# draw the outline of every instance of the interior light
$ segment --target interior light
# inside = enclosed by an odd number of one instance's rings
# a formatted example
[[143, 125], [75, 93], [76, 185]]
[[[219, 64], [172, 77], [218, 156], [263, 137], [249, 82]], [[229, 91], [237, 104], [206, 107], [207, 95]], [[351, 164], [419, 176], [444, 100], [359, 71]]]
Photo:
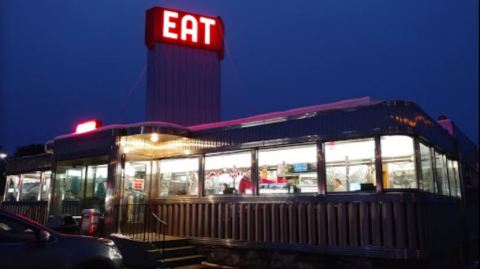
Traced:
[[101, 122], [98, 120], [90, 120], [88, 121], [87, 121], [77, 124], [75, 133], [78, 134], [80, 134], [92, 131], [100, 127], [101, 126]]
[[152, 142], [158, 142], [159, 140], [159, 134], [157, 133], [152, 133], [150, 139]]
[[120, 141], [120, 145], [121, 147], [125, 147], [127, 144], [127, 143], [126, 139], [122, 137], [122, 139]]

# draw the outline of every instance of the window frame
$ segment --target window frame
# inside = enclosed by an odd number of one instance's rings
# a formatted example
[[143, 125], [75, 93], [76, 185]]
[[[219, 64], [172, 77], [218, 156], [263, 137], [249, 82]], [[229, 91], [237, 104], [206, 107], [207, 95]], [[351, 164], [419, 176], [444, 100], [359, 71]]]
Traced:
[[[419, 169], [419, 174], [421, 177], [419, 175], [419, 180], [421, 179], [421, 182], [418, 189], [419, 191], [433, 194], [437, 194], [438, 192], [436, 180], [436, 166], [434, 154], [435, 149], [429, 143], [424, 140], [417, 138], [418, 150], [419, 150], [418, 155]], [[429, 152], [428, 153], [429, 155], [432, 178], [433, 192], [427, 191], [424, 188], [424, 182], [425, 180], [423, 176], [423, 169], [421, 155], [421, 150], [420, 148], [422, 145], [428, 148]]]
[[191, 155], [185, 155], [156, 159], [154, 160], [156, 163], [157, 168], [156, 175], [152, 175], [152, 182], [154, 179], [157, 180], [159, 184], [161, 181], [161, 169], [160, 162], [164, 160], [168, 160], [189, 159], [195, 159], [195, 157], [198, 161], [198, 165], [197, 172], [198, 176], [197, 183], [197, 194], [173, 195], [167, 195], [155, 197], [152, 196], [153, 189], [152, 186], [153, 182], [150, 183], [150, 191], [149, 193], [150, 199], [164, 199], [170, 197], [201, 197], [201, 190], [200, 186], [201, 182], [200, 172], [202, 164], [202, 154], [195, 154]]
[[[253, 151], [256, 151], [258, 155], [257, 149], [243, 149], [230, 151], [226, 151], [206, 153], [202, 154], [202, 157], [200, 161], [201, 169], [202, 173], [201, 176], [202, 180], [201, 181], [202, 186], [201, 188], [201, 193], [199, 187], [199, 196], [203, 197], [207, 197], [211, 196], [216, 197], [249, 197], [258, 196], [258, 179], [256, 183], [253, 178], [253, 172], [256, 170], [252, 167], [256, 166], [258, 170], [258, 165], [257, 161], [254, 165], [253, 155]], [[205, 194], [205, 190], [206, 168], [205, 169], [207, 158], [212, 157], [224, 155], [229, 155], [238, 154], [241, 153], [250, 153], [250, 180], [252, 184], [252, 194], [240, 194], [236, 193], [228, 194]], [[200, 172], [199, 174], [199, 185], [200, 183]]]
[[[257, 192], [256, 196], [268, 197], [289, 196], [310, 196], [320, 194], [319, 190], [321, 182], [319, 175], [320, 170], [322, 166], [319, 166], [319, 158], [318, 154], [319, 148], [319, 142], [323, 144], [322, 140], [318, 140], [314, 141], [310, 141], [308, 142], [298, 143], [284, 144], [264, 147], [258, 147], [253, 149], [256, 155], [256, 159], [255, 163], [252, 157], [252, 174], [254, 164], [256, 168], [256, 186]], [[282, 149], [296, 147], [301, 147], [304, 146], [311, 146], [315, 147], [316, 151], [316, 160], [317, 169], [316, 173], [317, 179], [317, 189], [315, 192], [293, 193], [268, 193], [260, 194], [260, 180], [259, 176], [260, 168], [259, 162], [260, 158], [259, 157], [259, 153], [261, 150], [265, 150], [269, 151], [270, 150], [274, 151], [276, 149]], [[252, 176], [253, 179], [253, 173]]]
[[[42, 201], [40, 200], [42, 189], [43, 171], [32, 171], [30, 172], [25, 172], [21, 174], [21, 181], [20, 179], [21, 184], [20, 191], [18, 196], [17, 201], [24, 202], [33, 202]], [[39, 174], [38, 183], [38, 191], [35, 196], [35, 199], [33, 200], [24, 200], [23, 197], [23, 187], [25, 176], [25, 175], [30, 174], [36, 174], [38, 173]]]
[[[372, 136], [364, 136], [354, 137], [335, 139], [331, 139], [319, 140], [322, 146], [322, 160], [317, 160], [318, 162], [322, 162], [322, 169], [325, 169], [322, 172], [324, 176], [324, 182], [325, 191], [324, 195], [330, 195], [360, 193], [371, 192], [369, 191], [363, 191], [359, 190], [353, 191], [336, 192], [328, 191], [327, 186], [328, 185], [327, 180], [327, 176], [326, 169], [327, 171], [326, 153], [325, 149], [326, 143], [332, 142], [360, 140], [372, 140], [374, 144], [374, 150], [373, 154], [374, 158], [373, 164], [375, 168], [375, 181], [374, 185], [375, 191], [373, 192], [380, 192], [379, 189], [380, 187], [383, 192], [383, 180], [381, 186], [378, 186], [379, 182], [378, 173], [379, 169], [378, 164], [378, 160], [381, 155], [377, 153], [378, 148], [377, 144], [377, 140], [382, 135], [374, 135]], [[317, 159], [319, 157], [317, 153]]]
[[413, 157], [413, 161], [415, 176], [416, 187], [414, 188], [386, 188], [383, 183], [383, 173], [384, 175], [383, 166], [384, 162], [382, 154], [383, 154], [383, 147], [382, 149], [381, 144], [380, 142], [381, 153], [380, 151], [380, 156], [382, 167], [382, 189], [386, 192], [407, 191], [416, 191], [420, 190], [419, 177], [421, 173], [417, 164], [416, 144], [416, 140], [415, 136], [407, 134], [403, 134], [400, 133], [396, 134], [384, 134], [380, 135], [380, 139], [384, 136], [404, 136], [408, 137], [412, 139]]

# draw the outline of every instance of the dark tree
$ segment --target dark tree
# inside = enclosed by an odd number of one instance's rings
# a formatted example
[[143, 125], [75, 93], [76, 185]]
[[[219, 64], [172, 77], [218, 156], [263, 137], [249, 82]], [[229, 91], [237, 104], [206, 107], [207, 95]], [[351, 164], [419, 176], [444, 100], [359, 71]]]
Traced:
[[45, 149], [44, 145], [38, 144], [29, 144], [31, 145], [22, 146], [17, 148], [14, 154], [14, 157], [20, 157], [45, 153]]

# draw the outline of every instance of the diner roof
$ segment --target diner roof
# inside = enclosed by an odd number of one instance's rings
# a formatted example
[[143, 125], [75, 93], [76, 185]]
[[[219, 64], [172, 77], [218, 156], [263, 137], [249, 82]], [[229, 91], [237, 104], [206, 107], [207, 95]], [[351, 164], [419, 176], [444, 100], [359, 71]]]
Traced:
[[[298, 108], [282, 111], [268, 113], [252, 116], [231, 120], [209, 123], [202, 124], [191, 126], [184, 126], [173, 123], [158, 121], [154, 121], [140, 122], [128, 124], [113, 124], [100, 127], [85, 134], [89, 134], [113, 130], [123, 129], [132, 134], [147, 133], [155, 131], [175, 130], [186, 132], [192, 132], [237, 125], [257, 125], [274, 122], [277, 120], [285, 119], [289, 117], [318, 112], [352, 108], [377, 104], [382, 101], [373, 101], [370, 97], [362, 97], [360, 98], [356, 98], [343, 100], [331, 103], [317, 105]], [[85, 135], [81, 134], [71, 133], [58, 136], [53, 139], [56, 140]], [[162, 130], [154, 130], [156, 129], [164, 129]]]

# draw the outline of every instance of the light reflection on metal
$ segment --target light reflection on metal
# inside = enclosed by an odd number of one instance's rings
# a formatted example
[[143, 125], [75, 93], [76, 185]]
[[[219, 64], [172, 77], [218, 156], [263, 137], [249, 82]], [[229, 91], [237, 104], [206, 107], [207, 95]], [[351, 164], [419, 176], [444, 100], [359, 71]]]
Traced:
[[288, 119], [285, 117], [278, 117], [280, 118], [267, 119], [258, 121], [243, 123], [242, 122], [241, 127], [251, 127], [261, 125], [277, 123], [286, 121]]
[[129, 156], [133, 156], [137, 155], [140, 156], [157, 158], [176, 155], [188, 155], [200, 149], [206, 148], [219, 147], [227, 145], [226, 143], [222, 142], [211, 143], [211, 141], [202, 141], [173, 135], [163, 134], [159, 134], [157, 143], [152, 141], [152, 134], [140, 134], [138, 135], [134, 135], [121, 137], [120, 140], [121, 151], [124, 153], [129, 153]]
[[432, 121], [422, 115], [416, 115], [414, 119], [406, 118], [408, 117], [403, 117], [399, 115], [391, 115], [390, 118], [398, 122], [406, 125], [410, 127], [416, 127], [418, 123], [422, 123], [429, 126], [433, 125]]

